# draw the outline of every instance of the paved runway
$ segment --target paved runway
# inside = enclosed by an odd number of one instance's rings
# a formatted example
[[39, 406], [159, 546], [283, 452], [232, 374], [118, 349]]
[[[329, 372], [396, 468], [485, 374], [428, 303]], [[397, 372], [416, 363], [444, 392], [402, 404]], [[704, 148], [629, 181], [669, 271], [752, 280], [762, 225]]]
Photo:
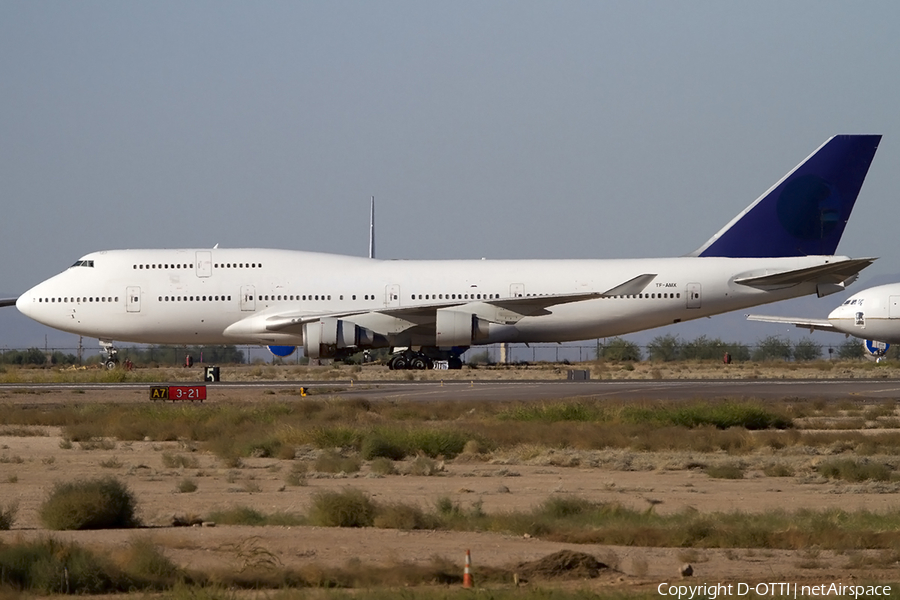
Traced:
[[[531, 401], [585, 397], [625, 399], [671, 399], [680, 400], [722, 398], [790, 399], [794, 398], [835, 400], [876, 401], [900, 398], [900, 382], [886, 379], [853, 379], [837, 380], [815, 379], [811, 380], [634, 380], [573, 382], [565, 381], [477, 381], [455, 382], [391, 381], [357, 381], [226, 382], [208, 384], [207, 392], [210, 400], [215, 401], [217, 388], [231, 392], [242, 390], [296, 390], [303, 386], [315, 393], [330, 393], [346, 397], [361, 397], [374, 400], [445, 401], [461, 400], [478, 401]], [[151, 383], [95, 384], [0, 384], [0, 391], [45, 390], [149, 390]], [[187, 385], [184, 381], [171, 385]], [[283, 394], [272, 397], [284, 399]]]

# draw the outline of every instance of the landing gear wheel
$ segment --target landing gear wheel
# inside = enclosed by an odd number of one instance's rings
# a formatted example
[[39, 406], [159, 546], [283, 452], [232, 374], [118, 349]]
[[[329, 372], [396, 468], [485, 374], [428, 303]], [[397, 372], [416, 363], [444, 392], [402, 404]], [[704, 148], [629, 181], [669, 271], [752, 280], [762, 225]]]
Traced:
[[106, 358], [103, 363], [108, 370], [112, 370], [116, 368], [118, 364], [117, 352], [118, 352], [114, 345], [111, 341], [100, 340], [100, 344], [102, 351], [106, 353]]
[[422, 356], [416, 356], [411, 360], [409, 364], [409, 368], [417, 370], [423, 370], [427, 369], [427, 358]]
[[392, 368], [394, 370], [403, 370], [408, 368], [408, 364], [407, 360], [404, 356], [400, 355], [395, 357], [391, 362]]
[[462, 360], [458, 357], [452, 357], [448, 359], [448, 369], [453, 369], [457, 370], [462, 368]]

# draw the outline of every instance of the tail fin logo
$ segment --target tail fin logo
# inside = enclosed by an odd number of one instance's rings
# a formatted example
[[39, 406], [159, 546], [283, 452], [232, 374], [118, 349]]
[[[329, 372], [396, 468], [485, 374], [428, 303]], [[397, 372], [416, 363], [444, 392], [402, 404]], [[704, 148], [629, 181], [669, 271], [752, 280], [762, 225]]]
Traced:
[[795, 238], [805, 240], [822, 240], [828, 238], [841, 221], [841, 207], [843, 203], [835, 186], [815, 175], [805, 175], [797, 178], [789, 183], [779, 197], [777, 204], [777, 212], [778, 220], [787, 232]]

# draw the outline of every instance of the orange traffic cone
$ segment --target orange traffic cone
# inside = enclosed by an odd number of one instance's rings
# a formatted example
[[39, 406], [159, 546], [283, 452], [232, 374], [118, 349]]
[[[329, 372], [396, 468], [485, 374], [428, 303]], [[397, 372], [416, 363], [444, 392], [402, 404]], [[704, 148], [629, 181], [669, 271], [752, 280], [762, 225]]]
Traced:
[[468, 549], [466, 552], [466, 557], [463, 580], [463, 588], [470, 588], [474, 587], [474, 584], [471, 572], [471, 557], [470, 552]]

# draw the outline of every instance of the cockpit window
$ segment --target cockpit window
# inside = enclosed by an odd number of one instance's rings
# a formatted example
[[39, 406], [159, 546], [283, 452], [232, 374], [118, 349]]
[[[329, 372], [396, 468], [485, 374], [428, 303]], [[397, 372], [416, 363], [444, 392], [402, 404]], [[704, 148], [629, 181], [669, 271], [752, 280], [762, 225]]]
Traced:
[[92, 260], [78, 260], [71, 266], [74, 267], [89, 267], [93, 268], [94, 266], [94, 261]]

